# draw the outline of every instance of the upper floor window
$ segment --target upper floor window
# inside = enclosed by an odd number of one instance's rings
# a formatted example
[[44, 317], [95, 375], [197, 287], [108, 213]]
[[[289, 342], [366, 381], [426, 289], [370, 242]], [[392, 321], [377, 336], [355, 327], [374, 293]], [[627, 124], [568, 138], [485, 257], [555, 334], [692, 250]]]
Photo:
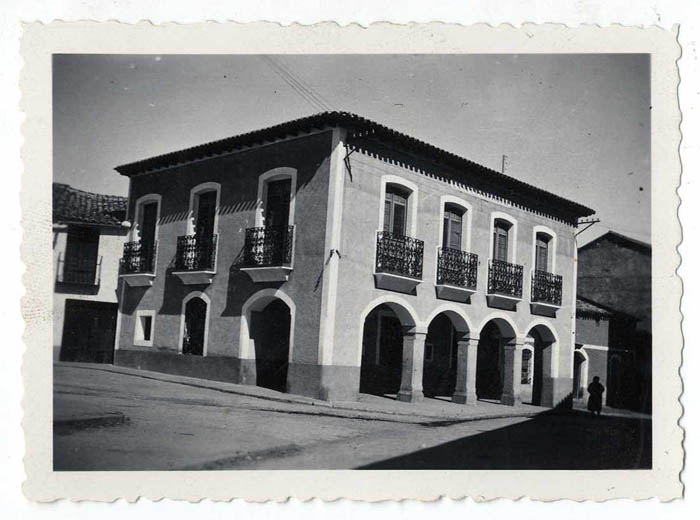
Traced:
[[463, 243], [462, 236], [464, 211], [456, 205], [450, 204], [446, 204], [444, 209], [443, 226], [443, 234], [442, 241], [443, 247], [446, 247], [458, 250], [462, 250]]
[[384, 220], [383, 231], [404, 236], [407, 234], [407, 219], [408, 199], [409, 193], [405, 190], [393, 185], [387, 185], [384, 204]]
[[194, 212], [195, 217], [194, 224], [194, 234], [202, 238], [211, 238], [214, 234], [217, 198], [217, 191], [206, 191], [198, 193], [195, 199], [196, 208]]
[[506, 262], [509, 261], [509, 248], [512, 246], [509, 244], [510, 238], [510, 231], [512, 226], [508, 221], [501, 219], [497, 219], [494, 223], [493, 240], [493, 259]]
[[68, 229], [62, 277], [62, 281], [66, 283], [86, 284], [91, 285], [96, 283], [98, 260], [99, 239], [100, 235], [98, 230], [94, 228], [82, 227], [75, 227], [71, 226]]
[[535, 271], [551, 273], [555, 273], [556, 265], [556, 255], [557, 237], [554, 231], [542, 225], [538, 225], [533, 228], [533, 253], [532, 264]]
[[290, 208], [291, 200], [291, 187], [292, 185], [291, 178], [271, 181], [267, 183], [267, 195], [264, 210], [264, 227], [281, 226], [285, 226], [289, 225]]
[[535, 243], [535, 270], [549, 272], [549, 246], [551, 237], [544, 233], [537, 233]]

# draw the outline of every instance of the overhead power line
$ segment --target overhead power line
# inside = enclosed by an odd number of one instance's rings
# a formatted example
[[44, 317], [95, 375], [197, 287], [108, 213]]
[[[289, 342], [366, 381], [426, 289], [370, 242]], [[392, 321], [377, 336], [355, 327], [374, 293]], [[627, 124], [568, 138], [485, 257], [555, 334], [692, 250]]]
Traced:
[[275, 60], [268, 56], [261, 56], [261, 58], [279, 77], [308, 103], [316, 109], [323, 111], [330, 111], [331, 107], [320, 94], [316, 93], [311, 87], [307, 85], [299, 78]]

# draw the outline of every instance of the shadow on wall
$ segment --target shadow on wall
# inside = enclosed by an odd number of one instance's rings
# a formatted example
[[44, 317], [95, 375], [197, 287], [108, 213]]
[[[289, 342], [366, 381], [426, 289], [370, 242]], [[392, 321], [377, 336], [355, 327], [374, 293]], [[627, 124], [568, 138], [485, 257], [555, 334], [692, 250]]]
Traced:
[[651, 419], [604, 416], [593, 417], [584, 412], [573, 411], [568, 413], [546, 412], [521, 423], [466, 437], [440, 445], [364, 466], [358, 469], [533, 469], [564, 469], [568, 470], [611, 469], [651, 469]]

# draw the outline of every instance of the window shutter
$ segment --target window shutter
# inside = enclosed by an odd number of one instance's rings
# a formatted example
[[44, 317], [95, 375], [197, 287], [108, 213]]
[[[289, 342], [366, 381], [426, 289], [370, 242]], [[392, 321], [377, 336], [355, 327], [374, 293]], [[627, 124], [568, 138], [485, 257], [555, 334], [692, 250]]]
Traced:
[[391, 231], [391, 208], [392, 206], [389, 197], [391, 195], [387, 195], [387, 198], [385, 198], [384, 213], [384, 222], [383, 229], [386, 233]]

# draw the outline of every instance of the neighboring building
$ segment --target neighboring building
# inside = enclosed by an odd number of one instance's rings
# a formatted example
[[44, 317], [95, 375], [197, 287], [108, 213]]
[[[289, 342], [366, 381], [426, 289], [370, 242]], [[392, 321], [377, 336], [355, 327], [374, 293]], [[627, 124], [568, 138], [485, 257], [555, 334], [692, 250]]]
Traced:
[[54, 360], [111, 363], [113, 359], [117, 310], [117, 294], [119, 261], [125, 236], [128, 230], [121, 225], [125, 219], [127, 202], [125, 197], [97, 194], [75, 189], [65, 184], [53, 183], [53, 263], [55, 267], [53, 318]]
[[[596, 374], [607, 388], [606, 403], [611, 406], [651, 411], [651, 355], [652, 333], [651, 298], [651, 245], [610, 231], [578, 249], [578, 277], [577, 342], [589, 356], [594, 349], [598, 352], [595, 370], [591, 363], [588, 367], [588, 381]], [[582, 353], [577, 356], [577, 362], [584, 362]], [[595, 309], [604, 313], [595, 318]], [[594, 328], [591, 319], [597, 324]]]
[[327, 400], [353, 399], [361, 392], [395, 394], [403, 401], [419, 401], [425, 394], [450, 396], [457, 403], [474, 403], [478, 397], [512, 404], [524, 400], [552, 407], [571, 396], [573, 380], [575, 289], [575, 230], [578, 219], [594, 211], [353, 114], [332, 111], [116, 168], [130, 179], [129, 219], [133, 224], [124, 252], [121, 276], [126, 283], [121, 300], [116, 364], [274, 388]]

